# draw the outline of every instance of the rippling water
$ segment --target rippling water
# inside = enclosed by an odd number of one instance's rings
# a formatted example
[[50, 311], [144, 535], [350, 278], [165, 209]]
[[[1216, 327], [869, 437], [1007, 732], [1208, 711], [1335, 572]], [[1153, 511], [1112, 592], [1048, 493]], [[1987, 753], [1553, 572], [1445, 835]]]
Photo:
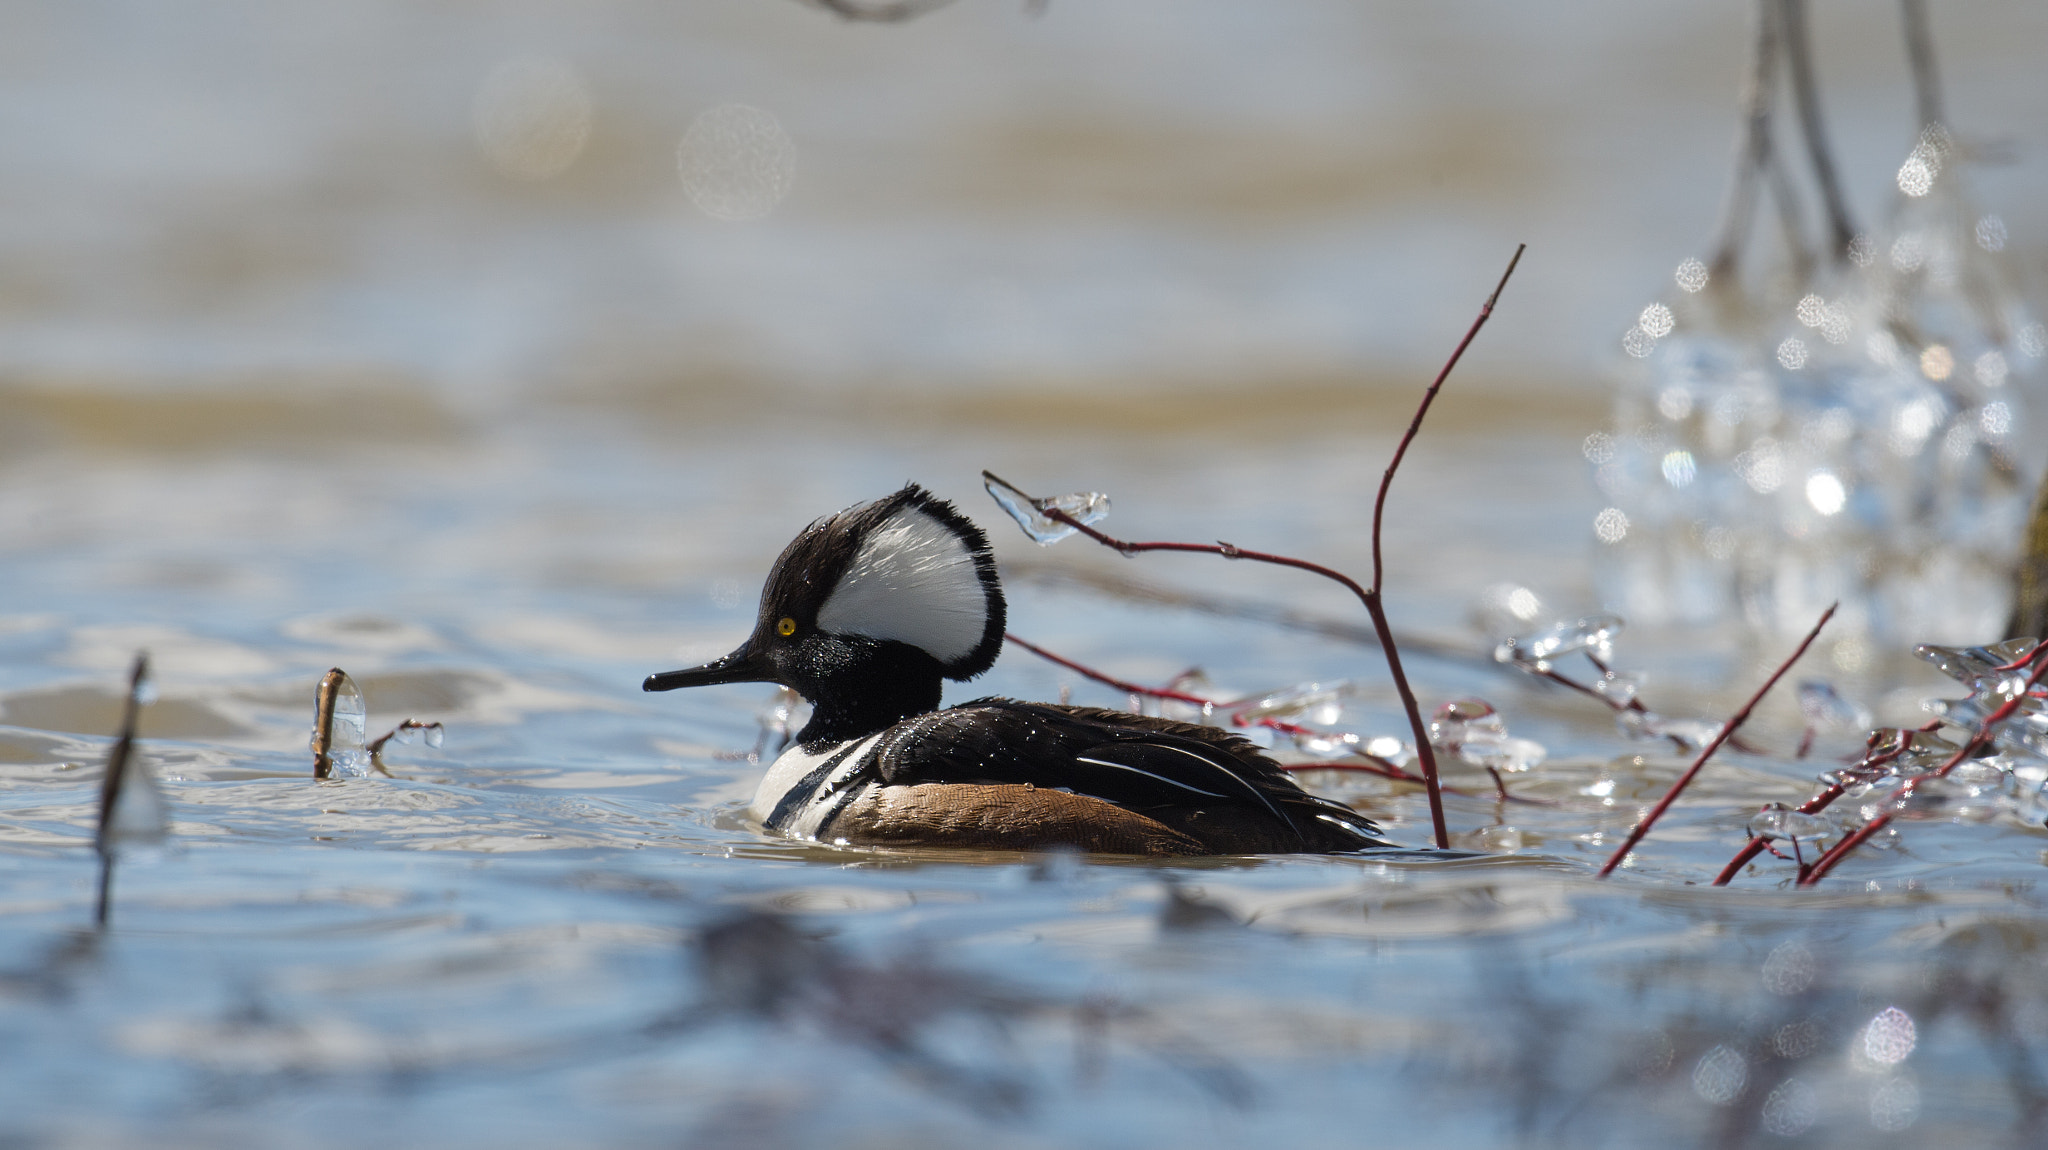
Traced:
[[[1768, 858], [1726, 891], [1708, 887], [1759, 802], [1803, 799], [1822, 761], [1855, 752], [1850, 732], [1796, 762], [1797, 709], [1778, 697], [1611, 883], [1591, 873], [1685, 758], [1617, 734], [1606, 709], [1495, 665], [1471, 607], [1502, 580], [1532, 587], [1553, 615], [1590, 611], [1593, 492], [1577, 444], [1602, 421], [1618, 334], [1713, 218], [1744, 35], [1737, 12], [1610, 5], [1569, 20], [1507, 4], [1382, 13], [1339, 5], [962, 5], [892, 28], [766, 3], [509, 7], [40, 5], [0, 16], [0, 863], [0, 1139], [39, 1145], [1354, 1145], [1367, 1141], [1852, 1145], [2035, 1144], [2044, 1126], [2042, 830], [1997, 812], [1905, 822], [1899, 848], [1857, 856], [1814, 893]], [[1175, 864], [836, 850], [768, 839], [739, 820], [765, 688], [641, 694], [643, 675], [724, 652], [746, 631], [768, 561], [810, 518], [918, 479], [994, 528], [1018, 634], [1128, 678], [1160, 682], [1200, 665], [1222, 695], [1352, 675], [1370, 685], [1347, 722], [1403, 731], [1352, 602], [1283, 571], [1030, 544], [977, 489], [983, 466], [1035, 490], [1101, 489], [1129, 537], [1233, 540], [1365, 570], [1371, 492], [1420, 386], [1522, 239], [1532, 254], [1402, 470], [1389, 518], [1389, 601], [1424, 702], [1480, 695], [1551, 755], [1502, 805], [1475, 773], [1449, 805], [1463, 861], [1271, 858]], [[2012, 146], [1977, 185], [2038, 272], [2048, 92], [2033, 77], [2048, 28], [2030, 7], [1984, 3], [1937, 12], [1958, 120]], [[130, 658], [142, 648], [158, 669], [141, 750], [171, 801], [166, 849], [120, 866], [110, 931], [92, 933], [92, 812]], [[1815, 13], [1850, 186], [1879, 188], [1912, 136], [1890, 24], [1846, 8]], [[1790, 645], [1676, 630], [1623, 633], [1618, 655], [1667, 713], [1725, 716]], [[447, 724], [443, 748], [396, 747], [390, 777], [313, 782], [306, 742], [314, 685], [334, 665], [362, 685], [374, 734], [409, 716]], [[1121, 697], [1012, 649], [986, 679], [951, 691], [1121, 704]], [[1944, 681], [1903, 657], [1843, 682], [1889, 722], [1913, 722]], [[1421, 844], [1428, 813], [1401, 785], [1334, 773], [1307, 776]]]

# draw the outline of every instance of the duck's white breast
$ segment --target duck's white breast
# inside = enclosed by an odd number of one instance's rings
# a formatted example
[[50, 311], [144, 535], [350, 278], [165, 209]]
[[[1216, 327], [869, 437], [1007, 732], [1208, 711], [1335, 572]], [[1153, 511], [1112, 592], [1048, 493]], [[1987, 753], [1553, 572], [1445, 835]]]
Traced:
[[882, 732], [811, 751], [796, 744], [779, 756], [768, 770], [747, 810], [751, 817], [772, 828], [794, 836], [815, 838], [819, 828], [844, 796], [843, 784], [864, 765]]

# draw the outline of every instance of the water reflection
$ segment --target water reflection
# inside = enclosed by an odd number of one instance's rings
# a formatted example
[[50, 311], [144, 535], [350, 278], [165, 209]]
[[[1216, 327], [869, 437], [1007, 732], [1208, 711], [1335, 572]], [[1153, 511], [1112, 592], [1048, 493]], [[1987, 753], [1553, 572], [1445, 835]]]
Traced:
[[712, 218], [734, 221], [762, 219], [772, 213], [789, 191], [795, 174], [796, 148], [776, 117], [764, 110], [740, 104], [722, 104], [696, 115], [677, 147], [677, 167], [685, 192], [697, 207]]
[[479, 86], [474, 103], [475, 131], [479, 147], [500, 174], [522, 181], [539, 181], [554, 178], [572, 166], [583, 151], [591, 129], [594, 107], [588, 88], [579, 73], [565, 61], [542, 57], [523, 57], [505, 61], [492, 68]]

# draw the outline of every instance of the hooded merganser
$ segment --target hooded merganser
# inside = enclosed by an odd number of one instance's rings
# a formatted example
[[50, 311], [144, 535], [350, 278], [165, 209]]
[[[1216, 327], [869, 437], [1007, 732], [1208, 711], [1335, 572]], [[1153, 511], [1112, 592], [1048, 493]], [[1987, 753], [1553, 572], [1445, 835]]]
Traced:
[[813, 704], [813, 717], [767, 772], [748, 810], [753, 818], [786, 835], [850, 845], [945, 846], [1024, 850], [1069, 846], [1093, 852], [1164, 856], [1344, 851], [1389, 846], [1374, 823], [1346, 806], [1311, 795], [1245, 738], [1211, 727], [1102, 709], [986, 698], [939, 710], [943, 679], [968, 680], [990, 669], [1003, 643], [1006, 608], [987, 537], [951, 505], [913, 484], [883, 499], [817, 520], [787, 546], [768, 575], [754, 632], [738, 650], [705, 666], [651, 675], [642, 686], [649, 691], [739, 682], [773, 682], [792, 688]]

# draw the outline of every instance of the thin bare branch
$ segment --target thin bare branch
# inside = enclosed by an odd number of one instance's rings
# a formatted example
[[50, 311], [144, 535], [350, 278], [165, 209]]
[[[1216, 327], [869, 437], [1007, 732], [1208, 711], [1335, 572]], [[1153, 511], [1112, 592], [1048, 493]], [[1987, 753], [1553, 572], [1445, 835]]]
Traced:
[[911, 20], [951, 4], [954, 0], [885, 0], [873, 3], [860, 3], [855, 0], [806, 0], [806, 2], [853, 22], [884, 23], [897, 23]]
[[104, 928], [108, 922], [116, 852], [112, 831], [112, 819], [125, 782], [129, 774], [129, 764], [134, 752], [140, 711], [143, 704], [143, 687], [148, 671], [147, 653], [138, 652], [132, 666], [119, 736], [110, 751], [101, 788], [95, 846], [100, 861], [95, 914], [95, 927]]
[[1660, 800], [1635, 827], [1597, 874], [1603, 878], [1612, 873], [1691, 783], [1706, 763], [1735, 730], [1745, 723], [1757, 704], [1805, 653], [1837, 609], [1838, 604], [1831, 604], [1793, 652], [1703, 748], [1694, 761]]
[[1904, 37], [1913, 80], [1920, 126], [1923, 131], [1946, 122], [1929, 18], [1924, 0], [1901, 0]]

